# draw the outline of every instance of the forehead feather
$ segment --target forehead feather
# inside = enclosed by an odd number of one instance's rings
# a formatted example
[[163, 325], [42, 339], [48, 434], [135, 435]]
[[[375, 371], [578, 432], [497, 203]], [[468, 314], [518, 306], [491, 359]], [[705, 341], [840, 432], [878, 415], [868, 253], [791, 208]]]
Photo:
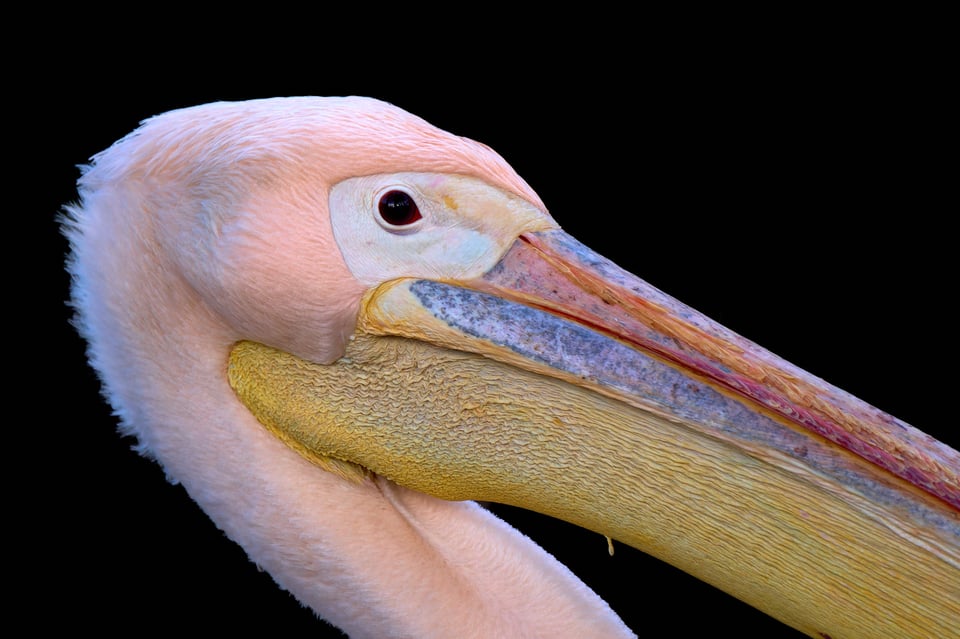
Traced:
[[194, 181], [215, 176], [221, 178], [256, 173], [267, 179], [282, 179], [286, 176], [322, 179], [328, 187], [346, 178], [394, 172], [440, 172], [474, 176], [542, 207], [537, 195], [495, 151], [475, 141], [448, 133], [389, 103], [363, 97], [295, 97], [214, 103], [172, 111], [146, 120], [143, 126], [95, 158], [96, 169], [88, 180], [120, 178], [119, 173]]

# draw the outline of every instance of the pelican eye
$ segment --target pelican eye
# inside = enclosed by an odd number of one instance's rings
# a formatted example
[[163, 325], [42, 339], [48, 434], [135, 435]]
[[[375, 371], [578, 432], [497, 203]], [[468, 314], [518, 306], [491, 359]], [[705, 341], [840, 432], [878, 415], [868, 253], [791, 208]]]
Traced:
[[401, 190], [394, 189], [386, 192], [379, 198], [378, 209], [381, 220], [389, 227], [402, 227], [410, 225], [423, 218], [416, 203], [409, 194]]

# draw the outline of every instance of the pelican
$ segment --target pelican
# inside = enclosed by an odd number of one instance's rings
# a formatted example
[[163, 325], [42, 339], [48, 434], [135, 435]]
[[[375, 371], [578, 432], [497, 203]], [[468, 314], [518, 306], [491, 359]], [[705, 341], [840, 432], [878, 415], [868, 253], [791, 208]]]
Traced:
[[955, 637], [960, 618], [960, 455], [944, 444], [766, 351], [621, 269], [566, 234], [528, 184], [493, 149], [439, 129], [388, 103], [364, 97], [296, 97], [207, 104], [160, 114], [92, 159], [78, 182], [79, 198], [63, 214], [76, 323], [123, 434], [130, 435], [277, 584], [351, 637], [632, 637], [637, 633], [562, 564], [476, 502], [507, 503], [562, 519], [667, 561], [812, 637]]

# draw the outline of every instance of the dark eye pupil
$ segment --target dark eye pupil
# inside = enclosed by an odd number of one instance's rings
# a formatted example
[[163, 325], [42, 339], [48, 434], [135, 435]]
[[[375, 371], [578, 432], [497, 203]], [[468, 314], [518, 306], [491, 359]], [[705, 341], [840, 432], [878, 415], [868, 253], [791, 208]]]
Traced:
[[383, 220], [389, 224], [396, 226], [409, 225], [418, 220], [422, 217], [416, 204], [410, 195], [400, 190], [391, 190], [384, 194], [381, 198], [378, 206], [380, 214]]

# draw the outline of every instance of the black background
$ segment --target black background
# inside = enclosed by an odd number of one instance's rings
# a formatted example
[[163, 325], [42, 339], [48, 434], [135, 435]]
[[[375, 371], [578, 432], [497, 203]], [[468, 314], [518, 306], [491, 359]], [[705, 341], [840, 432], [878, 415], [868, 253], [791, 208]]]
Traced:
[[[7, 132], [20, 142], [10, 158], [18, 168], [7, 190], [19, 194], [7, 217], [18, 222], [8, 248], [9, 318], [14, 326], [8, 349], [17, 364], [10, 407], [26, 400], [33, 411], [11, 419], [10, 468], [18, 468], [8, 492], [18, 517], [12, 518], [27, 567], [21, 593], [37, 607], [30, 617], [37, 628], [247, 631], [262, 624], [324, 636], [325, 627], [248, 561], [242, 551], [222, 536], [179, 487], [170, 486], [157, 466], [138, 457], [120, 437], [69, 322], [63, 241], [55, 219], [62, 205], [74, 197], [77, 166], [155, 113], [210, 101], [286, 95], [369, 95], [390, 101], [443, 128], [484, 142], [500, 152], [541, 196], [564, 229], [634, 273], [776, 353], [956, 447], [960, 441], [942, 407], [953, 402], [949, 376], [953, 332], [955, 175], [946, 169], [944, 132], [950, 120], [934, 42], [904, 44], [886, 38], [846, 45], [842, 34], [797, 35], [784, 45], [776, 34], [763, 41], [667, 39], [652, 45], [618, 32], [615, 43], [584, 57], [583, 44], [513, 53], [510, 62], [466, 62], [457, 51], [480, 43], [447, 40], [447, 48], [398, 57], [388, 53], [351, 65], [355, 51], [300, 51], [260, 58], [256, 43], [170, 64], [143, 57], [141, 49], [174, 43], [87, 42], [61, 54], [52, 66], [24, 72]], [[663, 625], [675, 636], [699, 633], [704, 623], [739, 637], [789, 637], [795, 633], [726, 595], [621, 544], [611, 559], [603, 537], [528, 513], [503, 508], [502, 513], [580, 575], [640, 634]]]

